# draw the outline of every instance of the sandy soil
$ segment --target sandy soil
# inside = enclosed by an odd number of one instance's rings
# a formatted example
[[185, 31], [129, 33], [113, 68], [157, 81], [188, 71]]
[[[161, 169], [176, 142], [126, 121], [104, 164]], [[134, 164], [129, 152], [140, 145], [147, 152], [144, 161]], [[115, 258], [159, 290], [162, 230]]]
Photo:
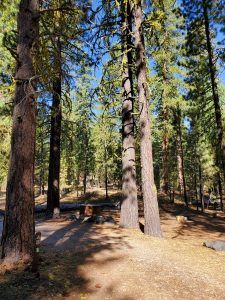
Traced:
[[[41, 276], [36, 278], [31, 272], [23, 272], [23, 268], [18, 266], [17, 270], [9, 271], [0, 276], [0, 299], [8, 300], [15, 299], [50, 299], [111, 300], [188, 299], [225, 299], [225, 252], [217, 252], [202, 246], [203, 240], [214, 239], [225, 240], [224, 234], [225, 230], [224, 214], [221, 214], [214, 219], [212, 213], [201, 214], [193, 210], [185, 210], [183, 206], [177, 205], [163, 204], [160, 209], [162, 229], [164, 238], [150, 238], [138, 231], [121, 229], [116, 225], [99, 225], [88, 223], [82, 224], [78, 221], [57, 223], [37, 220], [36, 229], [42, 231], [42, 243], [40, 255], [41, 259], [39, 271]], [[183, 224], [179, 224], [175, 217], [180, 214], [189, 216], [190, 222]], [[118, 221], [118, 211], [104, 211], [104, 215], [112, 215]]]

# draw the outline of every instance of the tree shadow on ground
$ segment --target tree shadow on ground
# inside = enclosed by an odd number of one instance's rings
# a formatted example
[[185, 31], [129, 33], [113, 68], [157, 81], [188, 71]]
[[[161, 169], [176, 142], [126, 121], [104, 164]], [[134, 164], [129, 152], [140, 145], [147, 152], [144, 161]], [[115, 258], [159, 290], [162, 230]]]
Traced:
[[[101, 287], [97, 284], [94, 285], [89, 276], [85, 276], [92, 271], [90, 266], [94, 263], [97, 254], [98, 258], [97, 263], [105, 265], [113, 262], [118, 264], [121, 258], [115, 251], [125, 247], [129, 250], [129, 246], [125, 240], [125, 235], [118, 234], [120, 229], [115, 226], [109, 229], [114, 233], [109, 236], [102, 234], [102, 227], [99, 225], [74, 222], [64, 225], [58, 226], [56, 231], [52, 230], [54, 225], [45, 224], [46, 229], [42, 226], [37, 226], [38, 230], [42, 228], [44, 235], [44, 240], [42, 243], [40, 254], [41, 261], [39, 267], [40, 277], [38, 278], [30, 272], [26, 272], [21, 269], [11, 271], [0, 277], [0, 299], [8, 300], [15, 299], [63, 299], [73, 293], [73, 299], [82, 299], [83, 295], [90, 295], [95, 293]], [[108, 255], [104, 256], [107, 251]]]
[[219, 238], [223, 236], [225, 232], [225, 226], [224, 217], [218, 217], [214, 218], [212, 214], [199, 212], [191, 208], [187, 208], [182, 205], [170, 204], [161, 204], [160, 209], [161, 220], [162, 224], [166, 224], [166, 221], [171, 220], [176, 220], [176, 216], [179, 215], [187, 216], [190, 221], [186, 223], [182, 224], [177, 223], [178, 227], [176, 230], [176, 234], [171, 238], [176, 238], [184, 236], [190, 237], [191, 236], [195, 236], [195, 238], [203, 238], [214, 237]]
[[[171, 203], [163, 201], [162, 202], [160, 197], [159, 204], [160, 218], [164, 237], [168, 237], [174, 239], [179, 239], [186, 240], [193, 239], [198, 240], [198, 244], [203, 241], [207, 239], [219, 239], [223, 238], [225, 231], [225, 213], [219, 212], [220, 217], [214, 217], [213, 213], [207, 211], [203, 213], [191, 207], [188, 208], [182, 204]], [[187, 216], [189, 219], [191, 221], [183, 224], [178, 223], [176, 218], [179, 215]], [[139, 198], [139, 214], [140, 218], [144, 218], [144, 210], [143, 203]], [[143, 233], [144, 231], [144, 225], [140, 222], [140, 228]]]

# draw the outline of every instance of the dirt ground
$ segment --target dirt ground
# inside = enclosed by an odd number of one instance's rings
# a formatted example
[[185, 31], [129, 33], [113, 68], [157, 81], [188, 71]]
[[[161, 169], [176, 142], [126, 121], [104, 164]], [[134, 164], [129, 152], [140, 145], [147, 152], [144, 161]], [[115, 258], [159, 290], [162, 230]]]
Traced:
[[[117, 221], [117, 225], [98, 225], [91, 223], [83, 223], [79, 221], [49, 222], [39, 218], [36, 223], [36, 230], [42, 232], [42, 243], [40, 253], [41, 260], [39, 269], [40, 277], [35, 277], [32, 273], [24, 271], [22, 266], [18, 266], [17, 270], [7, 271], [4, 275], [0, 275], [0, 299], [7, 300], [22, 299], [46, 299], [111, 300], [186, 299], [225, 299], [225, 252], [215, 251], [202, 246], [202, 242], [206, 240], [225, 240], [224, 234], [225, 230], [225, 217], [222, 212], [214, 218], [213, 211], [208, 211], [204, 214], [198, 212], [194, 209], [186, 210], [183, 205], [165, 203], [160, 205], [160, 210], [163, 238], [151, 238], [138, 231], [118, 228], [119, 210], [106, 210], [102, 213], [107, 216], [112, 216]], [[179, 224], [176, 220], [176, 215], [185, 215], [189, 217], [190, 221], [184, 224]], [[142, 212], [140, 219], [143, 223]]]

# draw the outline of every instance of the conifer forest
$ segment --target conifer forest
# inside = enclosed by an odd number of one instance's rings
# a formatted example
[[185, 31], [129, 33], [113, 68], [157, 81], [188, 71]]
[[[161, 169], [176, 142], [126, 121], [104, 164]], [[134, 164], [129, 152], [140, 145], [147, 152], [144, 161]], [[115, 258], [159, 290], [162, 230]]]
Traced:
[[0, 300], [25, 299], [131, 300], [168, 299], [225, 299], [224, 271], [225, 267], [225, 105], [225, 0], [11, 0], [0, 0], [0, 262]]

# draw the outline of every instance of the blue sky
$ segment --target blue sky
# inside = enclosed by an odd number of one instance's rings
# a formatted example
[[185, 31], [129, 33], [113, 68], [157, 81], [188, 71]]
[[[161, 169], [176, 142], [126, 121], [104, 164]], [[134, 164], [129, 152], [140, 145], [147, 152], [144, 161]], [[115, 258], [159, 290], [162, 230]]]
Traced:
[[[96, 67], [95, 71], [95, 75], [98, 81], [101, 79], [102, 74], [102, 70], [103, 66], [109, 59], [109, 55], [105, 55], [102, 59], [101, 63]], [[221, 63], [221, 61], [218, 62], [219, 75], [219, 79], [225, 86], [225, 76], [224, 63]], [[217, 35], [215, 39], [215, 42], [219, 42], [225, 39], [225, 37], [223, 33], [221, 33], [220, 28], [221, 27], [217, 26]], [[92, 7], [94, 11], [100, 4], [101, 2], [101, 0], [93, 0], [92, 3]], [[177, 4], [181, 4], [181, 0], [177, 0]]]

